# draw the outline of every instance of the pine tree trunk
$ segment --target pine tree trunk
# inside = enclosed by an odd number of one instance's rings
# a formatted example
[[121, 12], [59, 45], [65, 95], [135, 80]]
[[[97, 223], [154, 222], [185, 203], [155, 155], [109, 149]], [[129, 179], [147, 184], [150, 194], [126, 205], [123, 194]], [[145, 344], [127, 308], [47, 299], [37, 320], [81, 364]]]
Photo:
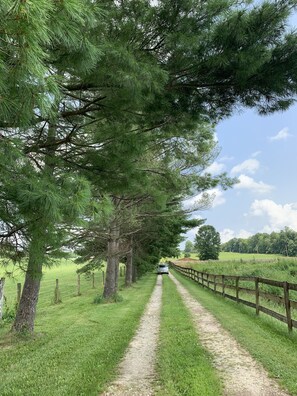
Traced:
[[104, 287], [103, 296], [105, 298], [110, 298], [114, 296], [117, 292], [118, 280], [119, 256], [119, 237], [120, 231], [116, 221], [114, 220], [111, 224], [110, 228], [108, 244], [107, 263], [105, 283]]
[[126, 270], [125, 281], [125, 285], [126, 287], [130, 287], [132, 283], [133, 264], [133, 256], [132, 241], [130, 241], [129, 251], [128, 251], [127, 255]]
[[[45, 220], [48, 215], [46, 212], [45, 216], [35, 223], [32, 229], [30, 229], [31, 239], [29, 249], [29, 256], [28, 263], [23, 290], [17, 311], [15, 320], [11, 330], [19, 333], [25, 331], [33, 332], [36, 313], [36, 309], [39, 295], [40, 285], [42, 274], [42, 266], [44, 262], [46, 251], [46, 243], [48, 240], [48, 232], [49, 220]], [[51, 145], [55, 140], [57, 131], [56, 130], [56, 124], [53, 122], [49, 122], [48, 126], [47, 145], [44, 164], [43, 175], [47, 175], [50, 179], [53, 177], [55, 165], [55, 158], [54, 154], [56, 149], [56, 145]]]
[[19, 333], [25, 331], [34, 332], [34, 324], [41, 280], [42, 274], [42, 266], [44, 259], [45, 253], [44, 236], [42, 232], [33, 231], [29, 252], [28, 268], [26, 272], [25, 281], [20, 301], [17, 311], [14, 323], [11, 330]]
[[134, 284], [137, 280], [137, 266], [133, 265], [132, 276], [132, 281]]
[[3, 308], [4, 294], [4, 290], [5, 278], [1, 278], [0, 281], [0, 320], [2, 319], [3, 313]]

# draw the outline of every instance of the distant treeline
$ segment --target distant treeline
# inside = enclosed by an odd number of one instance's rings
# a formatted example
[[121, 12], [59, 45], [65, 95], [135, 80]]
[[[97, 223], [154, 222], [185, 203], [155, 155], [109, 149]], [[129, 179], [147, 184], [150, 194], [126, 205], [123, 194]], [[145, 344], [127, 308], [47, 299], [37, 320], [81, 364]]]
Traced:
[[271, 234], [265, 233], [258, 233], [246, 239], [240, 238], [234, 238], [225, 243], [221, 245], [221, 250], [227, 252], [252, 253], [275, 254], [280, 254], [286, 256], [297, 256], [297, 232], [285, 226], [285, 229], [279, 232], [272, 232]]

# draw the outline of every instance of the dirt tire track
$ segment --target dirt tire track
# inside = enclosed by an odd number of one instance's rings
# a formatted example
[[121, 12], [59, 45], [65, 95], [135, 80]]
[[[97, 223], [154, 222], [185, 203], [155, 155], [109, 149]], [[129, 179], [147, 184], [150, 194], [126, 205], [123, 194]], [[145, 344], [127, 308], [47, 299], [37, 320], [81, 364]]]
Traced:
[[152, 396], [154, 393], [153, 388], [153, 384], [155, 377], [155, 362], [160, 324], [160, 320], [162, 293], [162, 276], [158, 274], [156, 285], [151, 297], [148, 303], [135, 336], [132, 340], [126, 353], [118, 368], [119, 373], [117, 378], [101, 396]]
[[229, 396], [289, 396], [289, 394], [282, 390], [275, 380], [268, 377], [268, 374], [262, 366], [252, 358], [250, 354], [240, 346], [232, 336], [225, 330], [222, 327], [212, 314], [207, 311], [198, 301], [194, 299], [186, 289], [175, 277], [170, 274], [170, 277], [174, 282], [185, 303], [192, 315], [201, 343], [212, 355], [215, 368], [219, 371], [224, 383], [224, 395]]

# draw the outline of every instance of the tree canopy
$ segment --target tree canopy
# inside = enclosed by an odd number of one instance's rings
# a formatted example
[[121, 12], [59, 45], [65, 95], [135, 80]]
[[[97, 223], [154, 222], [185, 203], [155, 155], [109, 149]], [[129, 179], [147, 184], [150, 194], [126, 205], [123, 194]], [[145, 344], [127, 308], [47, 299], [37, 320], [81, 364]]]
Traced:
[[[292, 0], [256, 2], [238, 0], [210, 1], [180, 0], [163, 0], [156, 3], [147, 0], [119, 1], [76, 0], [50, 1], [40, 0], [23, 1], [5, 0], [0, 3], [0, 15], [2, 22], [0, 46], [0, 161], [1, 168], [0, 221], [1, 254], [16, 260], [26, 257], [26, 280], [14, 327], [16, 331], [33, 330], [35, 313], [43, 267], [49, 257], [55, 257], [75, 245], [87, 263], [106, 258], [108, 270], [105, 293], [107, 297], [117, 292], [117, 270], [120, 256], [125, 260], [132, 251], [138, 268], [144, 271], [147, 262], [153, 264], [163, 255], [173, 254], [181, 240], [180, 233], [195, 225], [181, 205], [183, 199], [217, 186], [228, 188], [235, 182], [225, 174], [214, 176], [205, 172], [219, 151], [214, 138], [214, 124], [241, 106], [253, 107], [263, 114], [286, 109], [295, 99], [297, 88], [297, 33], [288, 31], [287, 22], [297, 3]], [[91, 245], [93, 254], [84, 254]]]
[[202, 225], [199, 229], [195, 237], [195, 248], [197, 251], [200, 260], [216, 260], [219, 258], [220, 246], [220, 234], [216, 231], [214, 227], [210, 225]]
[[292, 257], [297, 255], [297, 232], [293, 230], [286, 226], [285, 229], [279, 232], [265, 233], [258, 233], [248, 238], [233, 238], [227, 242], [222, 245], [222, 250], [224, 251], [244, 253], [279, 254]]

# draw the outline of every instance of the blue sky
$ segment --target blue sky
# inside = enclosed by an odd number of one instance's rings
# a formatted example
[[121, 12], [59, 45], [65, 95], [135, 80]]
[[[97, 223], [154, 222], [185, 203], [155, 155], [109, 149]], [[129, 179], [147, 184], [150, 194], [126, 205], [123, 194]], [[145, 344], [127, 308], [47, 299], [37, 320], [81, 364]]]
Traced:
[[[225, 171], [231, 176], [236, 177], [241, 181], [231, 189], [225, 192], [218, 189], [214, 190], [215, 197], [211, 208], [194, 214], [193, 217], [207, 218], [206, 223], [212, 225], [220, 232], [222, 243], [234, 237], [247, 237], [258, 232], [266, 232], [279, 231], [287, 225], [297, 231], [297, 185], [296, 181], [297, 169], [297, 104], [285, 112], [280, 112], [267, 116], [260, 116], [253, 110], [244, 110], [219, 124], [216, 129], [219, 147], [221, 148], [220, 154], [208, 170], [214, 174]], [[187, 233], [186, 238], [192, 240], [198, 229], [194, 229]]]

